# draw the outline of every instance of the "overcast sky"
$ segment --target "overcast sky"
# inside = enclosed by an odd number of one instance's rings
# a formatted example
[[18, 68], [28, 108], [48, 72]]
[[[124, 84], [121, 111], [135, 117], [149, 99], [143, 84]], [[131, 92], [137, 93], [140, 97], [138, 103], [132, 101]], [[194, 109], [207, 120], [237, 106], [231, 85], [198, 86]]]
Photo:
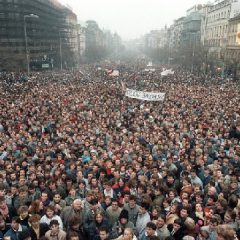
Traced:
[[69, 5], [78, 16], [79, 21], [94, 20], [99, 24], [100, 28], [108, 29], [119, 34], [124, 40], [131, 39], [139, 37], [153, 29], [160, 29], [166, 25], [168, 26], [172, 24], [173, 20], [186, 15], [186, 10], [197, 4], [210, 2], [206, 0], [58, 0], [61, 2]]

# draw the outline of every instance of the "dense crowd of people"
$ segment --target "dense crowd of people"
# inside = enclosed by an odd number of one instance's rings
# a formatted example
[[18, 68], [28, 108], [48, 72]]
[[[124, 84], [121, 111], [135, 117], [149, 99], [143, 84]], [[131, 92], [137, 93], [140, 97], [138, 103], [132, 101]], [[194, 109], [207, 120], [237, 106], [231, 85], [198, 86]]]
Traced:
[[[239, 83], [206, 75], [197, 76], [178, 68], [173, 75], [161, 77], [161, 66], [152, 71], [146, 71], [144, 65], [123, 64], [118, 66], [83, 66], [81, 72], [55, 73], [51, 72], [35, 73], [29, 78], [5, 74], [0, 75], [0, 239], [23, 240], [31, 239], [66, 240], [106, 240], [110, 239], [127, 240], [194, 240], [237, 240], [240, 226], [240, 142], [240, 104]], [[123, 85], [129, 88], [145, 91], [166, 92], [164, 101], [144, 101], [125, 97]], [[121, 71], [119, 77], [109, 77], [104, 70], [108, 67], [117, 68]]]

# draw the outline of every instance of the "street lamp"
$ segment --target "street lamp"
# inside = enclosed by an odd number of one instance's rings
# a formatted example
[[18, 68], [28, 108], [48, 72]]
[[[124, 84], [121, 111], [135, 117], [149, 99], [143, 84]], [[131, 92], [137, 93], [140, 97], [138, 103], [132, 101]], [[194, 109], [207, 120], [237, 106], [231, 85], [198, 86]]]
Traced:
[[192, 54], [192, 59], [191, 72], [193, 72], [195, 58], [195, 54], [196, 42], [196, 33], [197, 32], [193, 33], [193, 39]]
[[28, 44], [27, 37], [26, 19], [27, 18], [37, 18], [35, 19], [39, 18], [39, 16], [34, 14], [30, 14], [28, 15], [24, 15], [24, 29], [25, 45], [26, 58], [27, 70], [27, 74], [29, 75], [30, 72], [29, 61]]

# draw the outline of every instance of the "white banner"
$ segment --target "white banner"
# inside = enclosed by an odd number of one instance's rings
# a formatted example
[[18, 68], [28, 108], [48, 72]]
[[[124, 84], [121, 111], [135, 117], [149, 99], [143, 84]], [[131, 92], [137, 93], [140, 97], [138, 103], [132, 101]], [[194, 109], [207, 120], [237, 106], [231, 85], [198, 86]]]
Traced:
[[161, 76], [166, 76], [174, 74], [174, 70], [173, 72], [172, 69], [165, 69], [167, 70], [163, 70], [161, 73]]
[[145, 72], [155, 72], [155, 69], [153, 68], [149, 69], [144, 69]]
[[159, 92], [160, 93], [148, 92], [138, 91], [131, 89], [126, 89], [125, 97], [126, 96], [132, 98], [141, 99], [139, 100], [154, 101], [163, 101], [165, 96], [165, 93]]

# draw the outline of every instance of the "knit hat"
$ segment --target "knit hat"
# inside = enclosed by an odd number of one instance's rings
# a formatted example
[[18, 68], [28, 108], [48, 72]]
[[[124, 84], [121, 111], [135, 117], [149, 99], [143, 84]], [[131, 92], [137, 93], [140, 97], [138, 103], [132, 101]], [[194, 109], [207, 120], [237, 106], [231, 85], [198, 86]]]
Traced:
[[119, 220], [123, 218], [128, 220], [129, 218], [128, 211], [124, 209], [123, 209], [120, 214], [119, 216]]

